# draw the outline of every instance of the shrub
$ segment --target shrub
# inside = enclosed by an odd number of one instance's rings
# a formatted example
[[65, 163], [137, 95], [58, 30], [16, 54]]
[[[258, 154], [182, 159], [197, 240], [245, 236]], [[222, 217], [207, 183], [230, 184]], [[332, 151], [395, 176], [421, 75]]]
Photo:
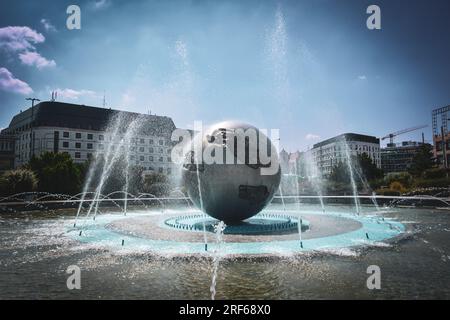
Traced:
[[405, 187], [407, 188], [411, 186], [413, 182], [413, 178], [411, 174], [406, 172], [402, 172], [398, 173], [388, 173], [384, 179], [385, 184], [389, 186], [391, 185], [391, 183], [396, 181], [400, 183]]
[[36, 190], [38, 183], [36, 176], [33, 171], [26, 169], [17, 169], [15, 170], [11, 170], [4, 173], [0, 180], [0, 190], [2, 194], [6, 195], [10, 195], [23, 192], [31, 192]]
[[394, 181], [390, 184], [389, 188], [390, 190], [395, 191], [401, 193], [405, 192], [406, 190], [403, 185], [399, 182], [398, 181]]
[[450, 171], [448, 169], [440, 168], [434, 168], [426, 170], [422, 173], [422, 177], [425, 179], [439, 179], [447, 177]]
[[439, 187], [446, 188], [450, 187], [450, 179], [443, 177], [444, 178], [436, 179], [416, 179], [414, 183], [414, 187], [418, 188], [422, 188]]

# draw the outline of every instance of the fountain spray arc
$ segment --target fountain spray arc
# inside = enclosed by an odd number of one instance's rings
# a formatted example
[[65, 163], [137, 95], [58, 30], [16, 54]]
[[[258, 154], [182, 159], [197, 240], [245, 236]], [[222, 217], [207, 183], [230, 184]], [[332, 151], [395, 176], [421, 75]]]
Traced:
[[[110, 120], [104, 139], [106, 146], [106, 152], [97, 154], [89, 169], [81, 200], [78, 209], [75, 224], [81, 213], [85, 202], [89, 201], [90, 203], [86, 213], [86, 218], [92, 215], [94, 220], [99, 212], [99, 205], [102, 199], [102, 193], [108, 180], [116, 169], [120, 168], [124, 176], [124, 181], [122, 186], [125, 197], [123, 200], [124, 206], [123, 213], [126, 214], [128, 205], [129, 183], [131, 163], [133, 161], [131, 157], [136, 147], [135, 141], [140, 132], [145, 129], [145, 117], [136, 114], [128, 115], [122, 113], [118, 113]], [[86, 196], [91, 188], [94, 195], [92, 199], [86, 201]]]
[[344, 152], [345, 158], [349, 173], [351, 185], [353, 193], [355, 206], [356, 214], [359, 215], [360, 213], [360, 205], [358, 197], [358, 191], [354, 175], [354, 167], [351, 154], [350, 153], [349, 149], [349, 145], [346, 139], [345, 138], [340, 147], [340, 148], [344, 150]]
[[317, 194], [318, 195], [321, 207], [323, 213], [325, 213], [325, 207], [323, 197], [323, 180], [322, 173], [319, 169], [313, 155], [311, 151], [307, 151], [309, 152], [305, 152], [305, 170], [306, 176], [308, 180]]

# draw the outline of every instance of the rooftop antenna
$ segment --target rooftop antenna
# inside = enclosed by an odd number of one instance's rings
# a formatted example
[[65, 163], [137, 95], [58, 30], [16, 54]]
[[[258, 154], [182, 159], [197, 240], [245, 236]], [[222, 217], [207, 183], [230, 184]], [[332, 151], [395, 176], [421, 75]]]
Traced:
[[55, 102], [57, 98], [57, 91], [52, 91], [51, 95], [52, 93], [51, 100], [53, 102]]
[[106, 108], [106, 94], [104, 90], [103, 101], [103, 108]]

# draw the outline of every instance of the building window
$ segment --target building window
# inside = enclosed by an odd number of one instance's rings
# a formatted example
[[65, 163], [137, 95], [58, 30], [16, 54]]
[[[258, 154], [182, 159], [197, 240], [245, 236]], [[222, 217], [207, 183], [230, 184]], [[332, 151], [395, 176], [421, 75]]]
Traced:
[[152, 162], [154, 161], [153, 156], [149, 156], [149, 161]]
[[163, 153], [163, 149], [161, 147], [159, 150], [159, 153]]
[[63, 137], [65, 138], [69, 138], [69, 132], [63, 132]]
[[75, 157], [76, 159], [80, 159], [81, 157], [81, 153], [79, 152], [75, 152]]
[[163, 140], [159, 140], [159, 145], [161, 145], [161, 147], [164, 143], [164, 141]]
[[81, 147], [81, 143], [77, 143], [79, 142], [75, 143], [75, 148], [80, 149]]
[[167, 160], [169, 162], [171, 162], [171, 157], [168, 157]]
[[93, 134], [87, 134], [87, 139], [89, 140], [93, 140]]
[[135, 160], [135, 156], [134, 155], [130, 155], [130, 159], [131, 161]]
[[159, 157], [159, 162], [163, 162], [163, 157]]
[[171, 168], [168, 168], [167, 170], [167, 174], [170, 175], [171, 173]]
[[81, 139], [81, 133], [76, 133], [76, 139]]
[[93, 149], [93, 144], [91, 143], [87, 143], [87, 149]]
[[144, 156], [140, 156], [140, 161], [143, 162], [144, 160]]
[[63, 148], [69, 148], [69, 142], [65, 141], [64, 143], [63, 141]]
[[139, 152], [144, 152], [144, 147], [140, 147], [139, 150]]
[[104, 145], [102, 144], [98, 144], [98, 149], [100, 150], [104, 150]]
[[144, 144], [145, 143], [144, 139], [141, 138], [140, 141], [141, 144]]
[[161, 167], [158, 169], [159, 173], [163, 173], [163, 168]]
[[154, 151], [153, 147], [150, 147], [149, 150], [150, 153], [154, 153]]
[[99, 135], [99, 141], [103, 141], [104, 139], [104, 135]]
[[149, 142], [150, 145], [153, 145], [154, 143], [153, 139], [150, 139]]
[[87, 159], [90, 160], [93, 158], [93, 154], [91, 153], [87, 153]]

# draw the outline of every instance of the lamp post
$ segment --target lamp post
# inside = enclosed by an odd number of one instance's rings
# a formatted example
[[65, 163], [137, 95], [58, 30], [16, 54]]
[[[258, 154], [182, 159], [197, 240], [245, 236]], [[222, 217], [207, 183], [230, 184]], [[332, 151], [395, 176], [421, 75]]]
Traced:
[[30, 138], [31, 142], [30, 151], [30, 159], [33, 155], [34, 157], [34, 148], [35, 146], [33, 132], [34, 111], [34, 107], [35, 101], [41, 102], [40, 101], [40, 99], [34, 98], [26, 98], [27, 101], [31, 101], [32, 102], [31, 111], [30, 131]]

